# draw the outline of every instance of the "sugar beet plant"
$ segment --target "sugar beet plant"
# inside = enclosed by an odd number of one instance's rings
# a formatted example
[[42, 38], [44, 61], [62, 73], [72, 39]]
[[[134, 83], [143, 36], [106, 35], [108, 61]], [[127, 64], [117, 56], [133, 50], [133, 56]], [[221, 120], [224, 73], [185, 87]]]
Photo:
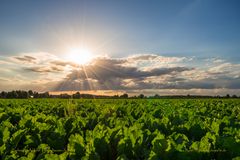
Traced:
[[69, 100], [47, 99], [37, 100], [0, 100], [0, 159], [54, 159], [58, 160], [71, 159], [75, 160], [78, 159], [116, 159], [120, 160], [131, 159], [149, 159], [153, 160], [164, 159], [192, 159], [196, 160], [205, 159], [240, 159], [240, 100], [209, 100], [162, 100], [123, 100], [125, 99], [117, 100], [110, 99], [104, 100], [74, 100], [69, 103]]

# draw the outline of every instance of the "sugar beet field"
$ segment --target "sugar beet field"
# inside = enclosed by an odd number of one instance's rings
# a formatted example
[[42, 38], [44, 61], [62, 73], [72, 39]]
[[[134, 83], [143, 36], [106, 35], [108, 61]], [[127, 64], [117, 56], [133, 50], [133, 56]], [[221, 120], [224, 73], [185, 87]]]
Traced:
[[48, 99], [7, 100], [1, 99], [0, 104], [0, 159], [19, 159], [23, 160], [38, 159], [50, 159], [57, 160], [74, 159], [72, 160], [83, 159], [103, 160], [114, 159], [122, 160], [129, 159], [149, 159], [153, 160], [178, 159], [186, 160], [191, 159], [195, 160], [206, 159], [220, 159], [224, 160], [231, 159], [235, 160], [240, 159], [240, 99], [129, 99], [80, 99], [76, 100]]

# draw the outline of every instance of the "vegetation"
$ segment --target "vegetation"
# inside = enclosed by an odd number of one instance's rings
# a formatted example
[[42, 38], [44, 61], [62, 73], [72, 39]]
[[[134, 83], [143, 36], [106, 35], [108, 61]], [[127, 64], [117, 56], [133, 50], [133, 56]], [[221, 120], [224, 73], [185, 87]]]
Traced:
[[196, 160], [205, 159], [238, 159], [240, 156], [240, 99], [204, 99], [200, 100], [194, 99], [189, 100], [185, 99], [124, 99], [82, 99], [78, 100], [54, 99], [25, 99], [21, 100], [7, 99], [1, 99], [0, 104], [0, 159], [57, 159], [61, 160], [66, 159], [135, 159], [192, 159]]
[[80, 94], [80, 92], [77, 92], [71, 95], [72, 94], [63, 93], [59, 95], [52, 95], [48, 93], [50, 92], [39, 93], [35, 91], [34, 92], [31, 90], [27, 91], [19, 90], [15, 90], [17, 91], [12, 91], [8, 92], [2, 91], [0, 94], [0, 98], [5, 99], [17, 99], [36, 98], [54, 98], [69, 99], [74, 98], [72, 99], [88, 98], [92, 99], [93, 98], [102, 98], [107, 99], [105, 98], [110, 98], [119, 99], [117, 98], [124, 99], [130, 98], [133, 99], [141, 99], [148, 98], [152, 99], [167, 98], [172, 98], [176, 99], [185, 98], [189, 99], [190, 98], [233, 98], [240, 98], [236, 95], [232, 95], [231, 97], [228, 93], [226, 96], [211, 96], [191, 95], [177, 95], [161, 96], [157, 94], [156, 94], [153, 96], [148, 96], [148, 97], [143, 94], [139, 94], [138, 96], [134, 96], [130, 97], [127, 93], [125, 93], [121, 95], [108, 96], [104, 95], [100, 95], [84, 94]]

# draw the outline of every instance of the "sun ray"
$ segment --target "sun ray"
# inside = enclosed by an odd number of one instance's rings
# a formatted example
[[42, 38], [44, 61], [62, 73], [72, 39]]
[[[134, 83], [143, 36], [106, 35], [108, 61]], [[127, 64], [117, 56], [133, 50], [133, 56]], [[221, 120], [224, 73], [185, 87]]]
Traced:
[[90, 81], [89, 83], [89, 80], [87, 72], [85, 68], [85, 66], [82, 66], [83, 71], [86, 77], [86, 80], [88, 84], [90, 90], [92, 90], [92, 86]]
[[[89, 68], [97, 80], [100, 80], [101, 79], [93, 69]], [[106, 88], [111, 90], [111, 88], [107, 85], [104, 83], [103, 84]], [[99, 84], [99, 86], [100, 86], [100, 85]], [[101, 89], [101, 88], [100, 87], [100, 89]]]
[[102, 65], [95, 64], [97, 65], [95, 66], [101, 67], [109, 71], [113, 71], [112, 72], [120, 74], [121, 75], [125, 75], [123, 73], [119, 72], [118, 72], [115, 70], [113, 70], [109, 68], [105, 67]]

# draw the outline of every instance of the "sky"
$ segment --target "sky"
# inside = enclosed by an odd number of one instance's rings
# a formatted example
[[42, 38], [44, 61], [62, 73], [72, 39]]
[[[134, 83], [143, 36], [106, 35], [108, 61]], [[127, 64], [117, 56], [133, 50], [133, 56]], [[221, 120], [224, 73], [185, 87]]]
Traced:
[[30, 89], [38, 91], [67, 91], [71, 90], [90, 91], [101, 91], [114, 94], [119, 91], [134, 94], [190, 94], [211, 95], [240, 94], [240, 9], [240, 2], [236, 0], [142, 0], [123, 0], [119, 1], [103, 0], [71, 0], [67, 1], [53, 0], [32, 1], [28, 0], [18, 1], [0, 0], [0, 91], [20, 89], [26, 90]]

